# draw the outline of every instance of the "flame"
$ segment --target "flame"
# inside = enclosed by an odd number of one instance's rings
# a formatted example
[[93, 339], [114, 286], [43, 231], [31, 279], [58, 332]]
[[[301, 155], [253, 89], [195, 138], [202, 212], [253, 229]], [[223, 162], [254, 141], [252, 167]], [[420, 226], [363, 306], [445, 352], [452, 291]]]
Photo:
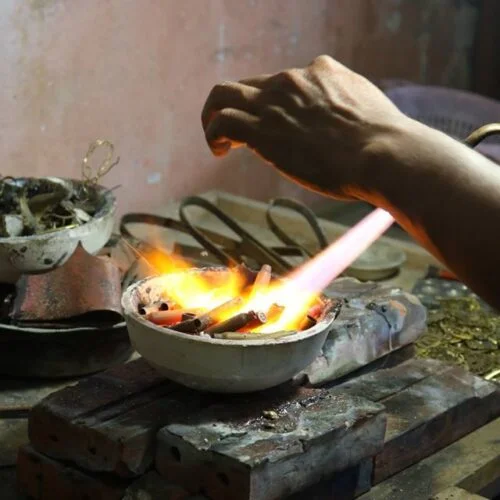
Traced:
[[147, 261], [163, 278], [163, 286], [165, 293], [179, 308], [207, 312], [236, 297], [242, 297], [242, 306], [225, 311], [217, 318], [220, 322], [240, 312], [253, 311], [267, 313], [271, 306], [278, 305], [284, 308], [282, 313], [275, 321], [270, 321], [259, 327], [252, 330], [255, 332], [268, 333], [296, 329], [312, 304], [319, 297], [317, 293], [302, 292], [296, 289], [292, 283], [277, 281], [270, 284], [268, 279], [247, 288], [246, 276], [237, 268], [227, 273], [221, 273], [221, 277], [214, 286], [214, 274], [209, 275], [188, 271], [194, 269], [192, 265], [181, 258], [165, 252], [149, 252], [143, 256]]
[[[225, 279], [221, 282], [220, 286], [214, 286], [212, 282], [201, 274], [185, 272], [194, 267], [179, 257], [173, 256], [167, 257], [163, 254], [153, 252], [146, 257], [149, 263], [154, 266], [159, 274], [163, 276], [165, 293], [171, 299], [182, 309], [197, 309], [209, 311], [233, 298], [240, 296], [243, 289], [245, 280], [241, 273], [233, 272], [224, 275]], [[232, 315], [234, 311], [230, 311], [218, 319], [223, 320]]]
[[299, 324], [327, 285], [339, 275], [387, 229], [394, 221], [391, 215], [381, 209], [377, 209], [348, 231], [326, 249], [291, 273], [284, 280], [270, 283], [268, 279], [258, 280], [250, 290], [245, 288], [246, 280], [243, 274], [236, 268], [227, 273], [223, 273], [220, 282], [213, 283], [214, 274], [210, 279], [204, 274], [186, 271], [194, 267], [179, 257], [164, 253], [151, 253], [146, 256], [147, 261], [164, 277], [164, 293], [181, 308], [208, 311], [236, 297], [241, 297], [243, 301], [241, 307], [223, 312], [217, 320], [222, 321], [238, 313], [252, 310], [267, 313], [272, 305], [284, 307], [282, 314], [275, 320], [266, 323], [252, 331], [266, 333], [298, 329]]

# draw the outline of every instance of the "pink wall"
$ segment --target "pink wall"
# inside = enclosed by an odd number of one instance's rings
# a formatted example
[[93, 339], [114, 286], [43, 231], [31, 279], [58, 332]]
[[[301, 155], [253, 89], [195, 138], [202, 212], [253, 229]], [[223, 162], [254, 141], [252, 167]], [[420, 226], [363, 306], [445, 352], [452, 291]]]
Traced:
[[406, 77], [422, 81], [467, 86], [470, 79], [467, 65], [476, 14], [466, 1], [444, 0], [179, 0], [1, 0], [0, 5], [0, 150], [3, 175], [57, 175], [80, 178], [80, 160], [94, 138], [107, 138], [114, 143], [122, 161], [103, 182], [107, 186], [123, 184], [118, 193], [121, 211], [147, 209], [168, 199], [216, 188], [263, 199], [278, 195], [302, 195], [301, 191], [289, 184], [247, 152], [239, 151], [222, 160], [213, 160], [204, 141], [199, 116], [205, 97], [215, 82], [305, 64], [318, 54], [329, 53], [372, 77]]

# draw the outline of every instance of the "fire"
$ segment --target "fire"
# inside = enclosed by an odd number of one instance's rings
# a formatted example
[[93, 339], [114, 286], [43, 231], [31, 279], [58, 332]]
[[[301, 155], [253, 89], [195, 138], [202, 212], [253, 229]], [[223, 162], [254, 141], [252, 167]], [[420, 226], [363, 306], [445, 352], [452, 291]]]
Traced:
[[252, 330], [256, 332], [263, 333], [292, 330], [296, 329], [312, 304], [317, 300], [318, 294], [297, 290], [292, 283], [277, 281], [271, 283], [271, 270], [269, 266], [263, 266], [264, 273], [258, 275], [255, 283], [249, 287], [245, 276], [237, 267], [224, 275], [224, 279], [215, 285], [206, 275], [184, 272], [194, 268], [189, 263], [176, 256], [157, 253], [150, 253], [144, 257], [163, 277], [165, 294], [181, 309], [202, 311], [207, 312], [236, 297], [243, 298], [241, 306], [224, 311], [217, 319], [223, 321], [236, 314], [252, 311], [267, 313], [273, 305], [281, 306], [283, 311], [276, 320], [272, 320]]
[[237, 267], [224, 275], [224, 279], [215, 283], [205, 275], [179, 271], [187, 271], [193, 267], [181, 258], [164, 254], [151, 254], [146, 256], [148, 261], [164, 278], [165, 294], [181, 309], [207, 312], [237, 297], [242, 298], [241, 305], [224, 310], [219, 314], [218, 321], [224, 321], [237, 314], [252, 311], [267, 314], [273, 306], [280, 306], [282, 311], [275, 320], [268, 317], [268, 321], [252, 330], [257, 333], [266, 333], [296, 330], [313, 305], [318, 302], [319, 295], [329, 283], [339, 275], [387, 229], [394, 221], [391, 215], [378, 208], [332, 244], [328, 248], [294, 271], [283, 280], [271, 282], [271, 268], [264, 266], [252, 286], [248, 287], [245, 275]]
[[[235, 297], [239, 296], [244, 286], [245, 281], [242, 274], [236, 272], [228, 273], [227, 279], [220, 286], [214, 287], [212, 283], [207, 279], [200, 275], [193, 273], [183, 273], [179, 271], [186, 271], [194, 267], [177, 256], [171, 256], [167, 259], [164, 255], [153, 253], [146, 256], [150, 264], [156, 268], [159, 273], [164, 276], [165, 282], [165, 292], [181, 309], [195, 309], [210, 310], [227, 301]], [[222, 321], [226, 317], [220, 317]]]

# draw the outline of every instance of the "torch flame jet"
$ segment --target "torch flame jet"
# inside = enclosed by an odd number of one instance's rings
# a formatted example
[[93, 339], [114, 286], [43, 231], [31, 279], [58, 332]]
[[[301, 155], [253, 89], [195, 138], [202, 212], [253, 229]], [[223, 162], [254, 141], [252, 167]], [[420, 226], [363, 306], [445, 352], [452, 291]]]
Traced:
[[317, 299], [319, 294], [393, 224], [394, 220], [390, 214], [381, 209], [376, 209], [320, 253], [288, 275], [284, 281], [271, 282], [271, 268], [264, 266], [258, 276], [254, 285], [249, 291], [245, 289], [246, 282], [242, 274], [236, 271], [227, 274], [220, 284], [215, 284], [199, 274], [179, 272], [193, 267], [180, 258], [172, 256], [168, 259], [163, 256], [148, 255], [147, 260], [165, 277], [165, 293], [182, 309], [200, 309], [209, 311], [237, 296], [243, 297], [243, 305], [237, 310], [225, 312], [218, 320], [223, 321], [240, 312], [254, 311], [267, 313], [273, 303], [284, 308], [282, 313], [276, 320], [268, 322], [252, 331], [266, 333], [295, 329]]

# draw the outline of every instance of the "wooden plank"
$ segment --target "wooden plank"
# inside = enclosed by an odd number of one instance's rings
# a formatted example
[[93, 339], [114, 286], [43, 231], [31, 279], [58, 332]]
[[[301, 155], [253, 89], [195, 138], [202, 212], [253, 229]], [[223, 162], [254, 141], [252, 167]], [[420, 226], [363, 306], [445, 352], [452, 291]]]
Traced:
[[304, 489], [286, 498], [285, 500], [329, 500], [333, 499], [338, 500], [352, 500], [371, 489], [371, 478], [373, 467], [373, 459], [365, 459], [359, 464], [342, 471], [334, 473], [333, 476], [314, 485]]
[[1, 439], [0, 454], [0, 467], [11, 466], [16, 465], [17, 453], [20, 446], [26, 444], [28, 441], [27, 429], [28, 423], [27, 418], [17, 418], [15, 419], [0, 419], [0, 435]]
[[344, 382], [332, 384], [330, 386], [333, 394], [345, 394], [370, 399], [371, 401], [378, 402], [390, 397], [433, 375], [441, 373], [450, 369], [449, 366], [437, 360], [413, 358], [398, 365], [390, 368], [383, 368], [352, 378]]
[[[156, 434], [161, 427], [173, 422], [186, 420], [201, 409], [215, 403], [225, 397], [191, 390], [165, 380], [148, 367], [141, 359], [120, 368], [116, 368], [82, 381], [78, 384], [51, 395], [33, 408], [29, 420], [30, 442], [36, 450], [53, 458], [69, 461], [90, 471], [113, 472], [124, 477], [141, 475], [153, 464]], [[258, 402], [264, 404], [270, 398], [277, 397], [290, 402], [304, 394], [316, 394], [317, 390], [309, 389], [300, 390], [291, 384], [258, 394], [242, 398], [250, 408]], [[226, 396], [226, 401], [236, 402], [241, 400], [240, 395]]]
[[51, 459], [37, 452], [30, 446], [24, 446], [19, 451], [17, 466], [17, 484], [19, 493], [33, 500], [55, 499], [60, 500], [121, 500], [129, 483], [109, 475], [98, 475], [82, 471]]
[[35, 380], [0, 378], [0, 417], [17, 417], [26, 416], [33, 406], [50, 394], [59, 390], [69, 385], [77, 382], [77, 379], [60, 381]]
[[[123, 500], [182, 500], [192, 500], [193, 498], [185, 489], [177, 485], [170, 483], [163, 478], [155, 471], [150, 471], [134, 482], [128, 487], [123, 498]], [[206, 496], [204, 500], [209, 500]]]
[[450, 487], [435, 495], [430, 498], [430, 500], [487, 500], [482, 496], [473, 494], [461, 488], [455, 487]]
[[168, 425], [159, 432], [156, 465], [157, 470], [169, 481], [176, 481], [192, 492], [205, 491], [207, 496], [221, 500], [272, 500], [284, 497], [316, 483], [336, 472], [352, 467], [381, 450], [385, 431], [385, 418], [382, 405], [354, 396], [331, 394], [326, 391], [316, 391], [313, 396], [303, 397], [292, 402], [288, 399], [263, 401], [257, 394], [253, 402], [243, 401], [239, 404], [233, 401], [210, 408], [182, 423]]
[[1, 494], [0, 498], [3, 500], [20, 500], [18, 493], [17, 495], [16, 474], [16, 467], [4, 467], [0, 469], [0, 488]]
[[497, 385], [474, 376], [460, 368], [449, 366], [439, 361], [428, 359], [411, 359], [393, 368], [374, 371], [333, 386], [333, 391], [367, 398], [383, 404], [386, 409], [388, 421], [384, 448], [375, 458], [373, 484], [377, 484], [392, 475], [426, 457], [481, 426], [500, 414], [500, 393]]
[[[372, 488], [369, 492], [361, 496], [358, 500], [427, 500], [432, 496], [449, 487], [456, 486], [474, 494], [478, 493], [500, 478], [500, 418], [497, 419], [469, 434], [461, 439]], [[500, 494], [500, 490], [492, 493], [492, 498]]]
[[123, 476], [142, 474], [151, 464], [155, 433], [160, 427], [183, 411], [195, 410], [204, 397], [167, 381], [141, 359], [83, 380], [74, 386], [66, 388], [49, 396], [33, 408], [29, 418], [29, 435], [31, 444], [39, 451], [51, 457], [70, 461], [89, 470], [114, 472]]
[[387, 411], [388, 422], [384, 448], [375, 458], [373, 481], [376, 484], [428, 456], [476, 429], [500, 415], [500, 390], [497, 385], [474, 376], [458, 367], [454, 367], [444, 372], [427, 378], [382, 401]]

